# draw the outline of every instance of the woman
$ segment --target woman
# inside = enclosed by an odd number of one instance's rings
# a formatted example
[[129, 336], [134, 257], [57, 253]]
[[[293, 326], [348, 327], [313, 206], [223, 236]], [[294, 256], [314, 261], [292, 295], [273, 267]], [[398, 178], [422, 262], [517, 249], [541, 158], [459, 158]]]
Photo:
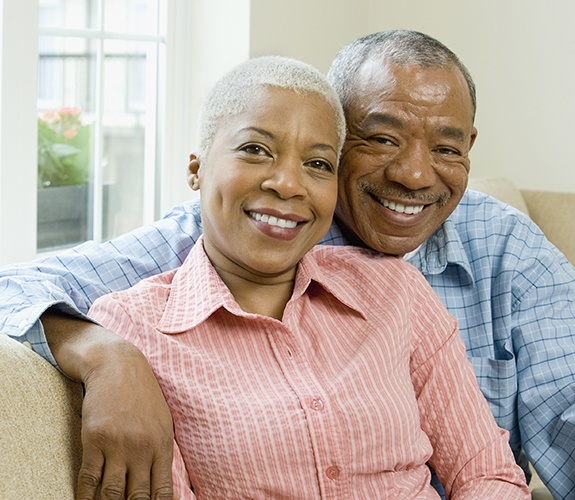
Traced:
[[172, 411], [175, 431], [174, 480], [182, 498], [439, 498], [430, 484], [429, 463], [436, 471], [451, 498], [529, 499], [522, 471], [515, 463], [504, 431], [498, 428], [477, 386], [454, 321], [421, 275], [403, 260], [349, 247], [314, 247], [329, 228], [337, 199], [337, 166], [346, 131], [339, 101], [320, 73], [304, 63], [285, 58], [267, 57], [248, 61], [222, 78], [207, 98], [200, 121], [200, 153], [190, 156], [187, 178], [192, 189], [201, 189], [203, 235], [180, 269], [146, 280], [129, 290], [104, 297], [94, 304], [89, 315], [137, 345], [148, 358]]

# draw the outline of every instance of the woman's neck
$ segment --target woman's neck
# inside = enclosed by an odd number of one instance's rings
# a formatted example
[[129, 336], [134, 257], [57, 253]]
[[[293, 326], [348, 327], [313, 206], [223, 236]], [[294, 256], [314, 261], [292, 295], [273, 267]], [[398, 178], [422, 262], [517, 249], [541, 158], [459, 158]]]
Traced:
[[243, 311], [250, 313], [263, 315], [281, 320], [283, 316], [284, 309], [292, 294], [295, 278], [290, 276], [271, 278], [253, 279], [230, 272], [216, 266], [214, 266], [219, 275], [230, 290], [236, 301]]

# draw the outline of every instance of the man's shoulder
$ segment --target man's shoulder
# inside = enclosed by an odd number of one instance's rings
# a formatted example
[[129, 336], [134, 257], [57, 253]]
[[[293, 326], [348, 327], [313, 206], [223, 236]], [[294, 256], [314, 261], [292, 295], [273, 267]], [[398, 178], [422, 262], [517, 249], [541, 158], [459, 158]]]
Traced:
[[475, 275], [480, 269], [483, 274], [486, 269], [497, 270], [498, 273], [504, 270], [518, 271], [521, 267], [522, 272], [537, 275], [557, 266], [559, 253], [537, 225], [524, 213], [486, 194], [474, 191], [467, 191], [460, 203], [445, 225], [443, 233], [448, 245], [448, 255], [458, 254], [460, 259], [463, 251]]
[[498, 200], [484, 193], [468, 190], [450, 217], [450, 219], [463, 242], [480, 238], [485, 240], [496, 239], [506, 239], [510, 237], [517, 238], [520, 234], [538, 239], [544, 239], [543, 233], [527, 215], [513, 207]]

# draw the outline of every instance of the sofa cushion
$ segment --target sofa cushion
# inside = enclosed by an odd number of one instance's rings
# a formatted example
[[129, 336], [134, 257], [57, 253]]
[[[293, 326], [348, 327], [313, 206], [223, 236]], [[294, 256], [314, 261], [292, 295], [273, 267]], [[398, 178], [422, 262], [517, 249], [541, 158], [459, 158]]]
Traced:
[[499, 200], [512, 206], [530, 216], [530, 214], [521, 192], [509, 179], [502, 177], [488, 177], [474, 178], [470, 177], [469, 179], [468, 188], [473, 190], [482, 192], [490, 195]]
[[81, 406], [82, 402], [81, 385], [66, 378], [52, 366], [28, 348], [0, 332], [0, 392], [2, 400], [0, 407], [0, 499], [5, 500], [52, 498], [62, 500], [73, 500], [78, 469], [81, 461]]

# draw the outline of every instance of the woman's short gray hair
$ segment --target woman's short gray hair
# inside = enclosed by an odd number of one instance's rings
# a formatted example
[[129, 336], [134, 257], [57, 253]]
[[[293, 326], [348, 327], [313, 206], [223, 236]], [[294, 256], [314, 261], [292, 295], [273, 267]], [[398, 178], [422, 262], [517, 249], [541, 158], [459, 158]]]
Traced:
[[256, 88], [264, 86], [271, 86], [291, 90], [297, 93], [313, 92], [323, 98], [335, 112], [338, 140], [338, 154], [342, 147], [346, 132], [344, 115], [338, 96], [322, 73], [311, 65], [295, 59], [279, 56], [263, 56], [248, 60], [232, 70], [218, 81], [205, 99], [200, 115], [199, 126], [199, 147], [198, 156], [205, 157], [211, 147], [217, 128], [219, 120], [240, 114], [245, 108], [250, 97]]
[[424, 68], [443, 67], [454, 67], [458, 68], [466, 80], [472, 103], [472, 111], [474, 117], [476, 109], [476, 91], [474, 82], [468, 70], [454, 53], [446, 46], [431, 36], [416, 31], [406, 30], [390, 30], [371, 34], [357, 39], [342, 48], [336, 56], [328, 72], [327, 78], [338, 94], [345, 110], [347, 110], [352, 101], [356, 96], [356, 87], [359, 70], [365, 61], [376, 59], [380, 61], [388, 61], [400, 65], [418, 65]]

